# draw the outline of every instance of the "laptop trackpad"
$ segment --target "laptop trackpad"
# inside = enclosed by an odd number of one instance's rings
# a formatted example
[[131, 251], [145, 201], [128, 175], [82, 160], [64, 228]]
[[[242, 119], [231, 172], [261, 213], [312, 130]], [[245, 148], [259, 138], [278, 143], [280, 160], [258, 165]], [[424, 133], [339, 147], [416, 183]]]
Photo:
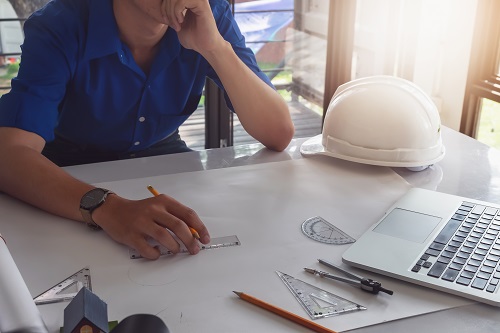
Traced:
[[440, 222], [441, 218], [398, 208], [395, 208], [377, 225], [373, 231], [379, 233], [419, 243], [423, 243], [428, 236]]

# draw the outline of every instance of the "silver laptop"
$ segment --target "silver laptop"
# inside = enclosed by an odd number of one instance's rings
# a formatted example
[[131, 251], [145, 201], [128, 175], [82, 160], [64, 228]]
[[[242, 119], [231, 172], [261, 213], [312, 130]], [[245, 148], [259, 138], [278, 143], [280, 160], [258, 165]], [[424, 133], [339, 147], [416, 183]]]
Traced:
[[500, 205], [417, 188], [412, 188], [392, 206], [381, 220], [369, 228], [343, 255], [342, 261], [347, 264], [425, 286], [454, 294], [496, 306], [500, 306]]

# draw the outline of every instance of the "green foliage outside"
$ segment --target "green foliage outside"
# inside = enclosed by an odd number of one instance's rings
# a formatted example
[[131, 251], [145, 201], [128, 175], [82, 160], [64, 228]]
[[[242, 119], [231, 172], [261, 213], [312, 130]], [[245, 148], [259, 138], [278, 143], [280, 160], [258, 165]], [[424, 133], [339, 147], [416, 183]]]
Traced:
[[0, 68], [0, 87], [2, 87], [2, 89], [0, 89], [0, 95], [2, 95], [6, 93], [10, 90], [11, 80], [12, 78], [16, 77], [19, 70], [19, 61], [16, 62], [7, 64], [4, 68]]
[[0, 75], [0, 79], [7, 80], [9, 80], [16, 76], [19, 70], [19, 62], [14, 62], [16, 63], [11, 63], [7, 65], [6, 66], [6, 73], [1, 76]]

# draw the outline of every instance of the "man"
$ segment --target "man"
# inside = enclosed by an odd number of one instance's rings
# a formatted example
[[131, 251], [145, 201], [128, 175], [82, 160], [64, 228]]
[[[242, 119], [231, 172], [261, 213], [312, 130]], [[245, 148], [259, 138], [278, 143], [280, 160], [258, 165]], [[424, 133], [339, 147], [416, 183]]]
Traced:
[[102, 228], [113, 239], [136, 249], [145, 258], [156, 259], [160, 252], [148, 244], [146, 238], [151, 237], [175, 253], [180, 246], [166, 229], [176, 235], [193, 255], [199, 252], [199, 245], [190, 232], [190, 227], [198, 231], [202, 244], [210, 241], [207, 228], [192, 209], [165, 195], [134, 201], [78, 181], [69, 175], [57, 165], [67, 165], [83, 156], [83, 163], [163, 153], [183, 151], [187, 148], [178, 136], [177, 127], [196, 109], [206, 75], [223, 86], [231, 105], [247, 132], [270, 149], [281, 151], [288, 145], [294, 132], [287, 105], [258, 68], [251, 52], [246, 47], [225, 0], [53, 0], [25, 23], [25, 38], [19, 76], [12, 84], [12, 91], [0, 99], [0, 190], [54, 214], [85, 222], [90, 226]]

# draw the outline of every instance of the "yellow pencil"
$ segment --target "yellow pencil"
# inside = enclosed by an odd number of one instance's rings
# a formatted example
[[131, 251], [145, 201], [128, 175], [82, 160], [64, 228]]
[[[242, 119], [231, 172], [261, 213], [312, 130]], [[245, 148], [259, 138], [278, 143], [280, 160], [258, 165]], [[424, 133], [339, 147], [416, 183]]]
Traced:
[[270, 304], [245, 293], [242, 292], [232, 291], [242, 299], [248, 302], [267, 310], [272, 312], [280, 316], [310, 329], [316, 332], [321, 333], [336, 333], [336, 332], [309, 320], [290, 312]]
[[159, 196], [160, 194], [153, 186], [149, 185], [148, 184], [147, 189], [155, 196]]
[[[147, 189], [155, 196], [159, 196], [160, 194], [153, 186], [149, 185], [148, 184]], [[200, 239], [200, 237], [198, 233], [194, 228], [190, 227], [189, 228], [192, 234], [196, 239]]]

